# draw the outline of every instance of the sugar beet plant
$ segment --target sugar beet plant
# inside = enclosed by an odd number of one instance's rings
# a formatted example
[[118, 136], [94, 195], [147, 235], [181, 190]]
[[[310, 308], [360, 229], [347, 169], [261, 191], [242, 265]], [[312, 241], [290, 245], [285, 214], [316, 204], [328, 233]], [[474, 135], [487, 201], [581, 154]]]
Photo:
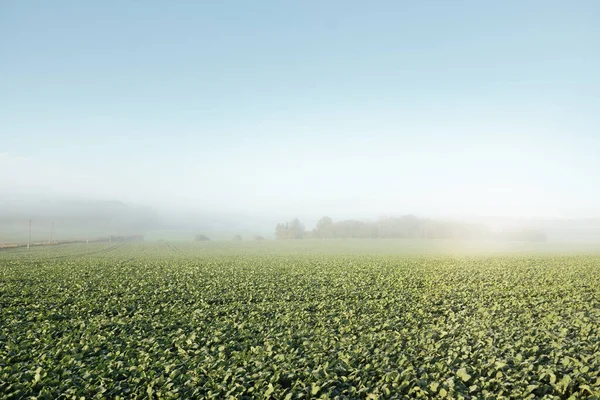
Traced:
[[124, 398], [294, 399], [511, 398], [579, 399], [600, 397], [600, 256], [460, 258], [445, 256], [411, 257], [400, 256], [214, 253], [210, 249], [160, 244], [92, 247], [64, 246], [60, 250], [10, 251], [0, 252], [0, 399], [35, 398], [39, 399]]

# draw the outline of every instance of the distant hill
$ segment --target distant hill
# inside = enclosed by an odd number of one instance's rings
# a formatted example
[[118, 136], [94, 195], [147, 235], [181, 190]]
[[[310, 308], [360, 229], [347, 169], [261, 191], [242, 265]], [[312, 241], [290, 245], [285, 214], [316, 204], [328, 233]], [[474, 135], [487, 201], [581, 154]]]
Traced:
[[54, 229], [53, 237], [58, 240], [81, 239], [88, 237], [112, 235], [127, 235], [142, 234], [146, 231], [160, 226], [156, 211], [150, 208], [130, 205], [117, 201], [48, 199], [18, 198], [0, 200], [0, 242], [22, 241], [26, 240], [28, 232], [28, 220], [32, 219], [32, 236], [34, 240], [45, 240], [50, 237], [50, 232]]

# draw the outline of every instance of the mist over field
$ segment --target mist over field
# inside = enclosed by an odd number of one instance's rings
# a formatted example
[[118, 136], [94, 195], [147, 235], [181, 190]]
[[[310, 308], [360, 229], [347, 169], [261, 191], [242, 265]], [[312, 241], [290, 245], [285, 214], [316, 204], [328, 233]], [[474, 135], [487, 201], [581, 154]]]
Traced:
[[[32, 240], [39, 242], [51, 240], [68, 241], [93, 240], [115, 236], [141, 235], [148, 241], [160, 240], [191, 241], [199, 232], [214, 240], [231, 240], [236, 234], [243, 240], [253, 241], [257, 237], [268, 239], [442, 239], [477, 241], [547, 242], [557, 244], [582, 244], [591, 249], [600, 245], [600, 218], [576, 219], [462, 216], [453, 217], [432, 217], [407, 213], [398, 215], [368, 214], [360, 216], [338, 214], [335, 218], [330, 217], [336, 213], [283, 215], [261, 215], [237, 213], [215, 212], [192, 207], [187, 208], [151, 207], [116, 201], [60, 197], [47, 197], [43, 199], [33, 196], [17, 196], [0, 200], [0, 243], [23, 243], [27, 240], [29, 219], [32, 221]], [[296, 219], [302, 226], [302, 232], [294, 236], [278, 231], [279, 227]], [[330, 221], [330, 227], [322, 226], [324, 222]]]
[[[0, 92], [12, 94], [0, 97], [0, 242], [24, 241], [31, 218], [33, 237], [71, 239], [113, 235], [145, 235], [147, 239], [174, 238], [190, 241], [197, 233], [228, 240], [231, 236], [276, 238], [276, 226], [299, 219], [308, 238], [323, 216], [337, 224], [319, 237], [390, 237], [519, 238], [518, 230], [530, 230], [529, 236], [554, 241], [598, 242], [600, 210], [600, 151], [598, 85], [599, 56], [594, 50], [599, 40], [593, 2], [575, 6], [555, 1], [542, 11], [532, 4], [507, 6], [477, 3], [387, 4], [371, 8], [358, 3], [240, 4], [230, 9], [218, 4], [186, 3], [164, 10], [157, 3], [144, 7], [114, 2], [95, 4], [72, 2], [30, 8], [25, 4], [10, 1], [0, 4], [0, 52], [12, 55], [0, 64]], [[379, 226], [384, 219], [397, 227], [392, 230]], [[295, 236], [280, 232], [279, 238]]]
[[600, 0], [441, 0], [163, 1], [0, 0], [0, 399], [363, 399], [600, 399]]

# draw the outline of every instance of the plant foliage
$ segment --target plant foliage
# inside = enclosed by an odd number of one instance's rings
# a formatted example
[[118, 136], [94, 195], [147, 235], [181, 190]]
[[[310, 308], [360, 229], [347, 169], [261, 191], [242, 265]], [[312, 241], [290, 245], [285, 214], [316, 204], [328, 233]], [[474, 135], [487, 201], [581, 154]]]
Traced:
[[111, 398], [307, 399], [498, 398], [590, 398], [600, 396], [600, 256], [532, 256], [483, 258], [439, 256], [409, 257], [405, 256], [212, 253], [200, 244], [123, 244], [66, 245], [59, 249], [9, 250], [0, 253], [0, 399]]

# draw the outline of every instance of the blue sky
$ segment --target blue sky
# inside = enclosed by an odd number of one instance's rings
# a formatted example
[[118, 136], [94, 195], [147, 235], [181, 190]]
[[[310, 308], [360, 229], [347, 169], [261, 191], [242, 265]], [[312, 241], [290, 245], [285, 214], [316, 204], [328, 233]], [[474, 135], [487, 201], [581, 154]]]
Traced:
[[0, 192], [118, 199], [151, 205], [249, 213], [363, 215], [409, 213], [431, 215], [600, 216], [600, 24], [599, 1], [380, 1], [374, 2], [342, 1], [176, 2], [140, 1], [6, 1], [0, 2]]

